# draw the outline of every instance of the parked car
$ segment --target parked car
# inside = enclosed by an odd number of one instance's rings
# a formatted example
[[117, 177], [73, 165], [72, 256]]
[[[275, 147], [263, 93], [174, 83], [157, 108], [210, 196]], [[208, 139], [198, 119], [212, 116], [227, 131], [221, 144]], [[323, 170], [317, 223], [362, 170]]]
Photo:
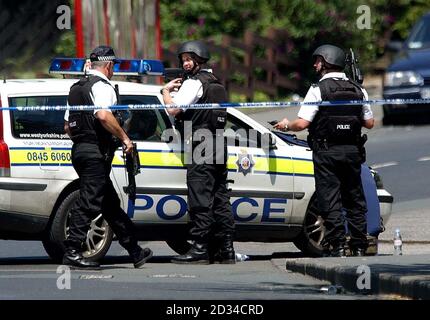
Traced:
[[[12, 109], [7, 107], [48, 106], [65, 105], [70, 87], [77, 79], [37, 79], [33, 80], [4, 80], [0, 85], [0, 239], [41, 240], [49, 256], [57, 260], [63, 256], [63, 241], [67, 234], [70, 209], [79, 196], [78, 178], [71, 164], [70, 155], [72, 143], [63, 131], [63, 111], [51, 111], [44, 109]], [[225, 135], [229, 138], [228, 163], [232, 207], [237, 226], [236, 240], [241, 241], [292, 241], [307, 254], [314, 255], [322, 254], [320, 244], [324, 230], [316, 205], [312, 157], [312, 153], [305, 142], [290, 135], [271, 131], [236, 109], [229, 108]], [[126, 121], [129, 135], [137, 144], [142, 172], [136, 176], [137, 198], [135, 202], [129, 201], [125, 189], [128, 183], [121, 149], [116, 150], [111, 178], [120, 197], [123, 208], [136, 224], [139, 239], [147, 241], [156, 240], [166, 241], [177, 253], [182, 253], [188, 249], [188, 219], [186, 197], [186, 170], [184, 164], [184, 152], [180, 141], [167, 139], [164, 134], [167, 129], [176, 134], [174, 123], [163, 108], [155, 109], [127, 110], [123, 115]], [[368, 217], [370, 232], [375, 240], [383, 229], [380, 220], [381, 216], [386, 223], [391, 213], [392, 197], [383, 187], [379, 175], [364, 166], [363, 179], [369, 206]], [[87, 239], [85, 256], [91, 259], [100, 259], [106, 254], [112, 241], [113, 233], [100, 214], [91, 224]], [[113, 81], [118, 85], [122, 104], [161, 104], [160, 86]], [[270, 143], [264, 147], [262, 142], [266, 137]]]
[[[389, 49], [399, 51], [393, 62], [387, 69], [384, 76], [383, 93], [384, 99], [426, 99], [430, 98], [430, 13], [426, 13], [415, 25], [412, 29], [409, 36], [403, 43], [397, 42], [390, 43]], [[397, 121], [402, 120], [409, 115], [413, 115], [417, 118], [424, 114], [430, 115], [430, 105], [426, 104], [409, 104], [387, 104], [383, 106], [384, 115], [383, 120], [383, 124], [390, 124]]]

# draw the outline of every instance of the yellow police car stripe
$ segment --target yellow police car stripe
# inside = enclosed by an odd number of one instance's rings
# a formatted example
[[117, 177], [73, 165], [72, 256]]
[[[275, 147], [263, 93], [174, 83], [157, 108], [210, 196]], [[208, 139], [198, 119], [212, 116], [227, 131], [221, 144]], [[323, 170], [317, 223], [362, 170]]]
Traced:
[[[71, 165], [71, 149], [53, 149], [48, 147], [46, 148], [10, 148], [10, 159], [11, 165]], [[252, 171], [256, 173], [290, 174], [305, 175], [313, 175], [313, 164], [311, 160], [285, 158], [281, 157], [260, 157], [253, 157], [254, 164]], [[184, 154], [180, 152], [173, 152], [154, 150], [155, 151], [140, 150], [139, 155], [141, 166], [145, 167], [176, 168], [185, 167], [183, 162]], [[228, 170], [238, 171], [238, 156], [229, 154], [227, 165]], [[113, 166], [124, 166], [124, 159], [117, 153], [113, 161]]]
[[[139, 158], [141, 166], [172, 167], [183, 167], [184, 165], [181, 158], [181, 153], [166, 152], [154, 151], [139, 151]], [[124, 165], [124, 159], [116, 155], [113, 161], [113, 165]]]
[[68, 149], [37, 148], [36, 148], [11, 148], [9, 152], [11, 165], [50, 165], [71, 164], [71, 151]]

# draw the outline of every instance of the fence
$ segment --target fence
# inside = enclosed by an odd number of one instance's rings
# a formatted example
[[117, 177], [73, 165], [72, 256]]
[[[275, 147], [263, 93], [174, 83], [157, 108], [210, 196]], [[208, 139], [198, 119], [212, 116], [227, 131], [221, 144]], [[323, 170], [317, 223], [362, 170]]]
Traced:
[[[271, 99], [275, 98], [280, 94], [284, 95], [294, 92], [298, 89], [298, 63], [289, 58], [288, 54], [291, 50], [292, 43], [289, 39], [285, 31], [272, 29], [265, 38], [250, 31], [245, 32], [243, 39], [237, 39], [230, 36], [222, 36], [221, 42], [210, 39], [206, 42], [212, 55], [211, 64], [213, 67], [215, 75], [219, 78], [226, 87], [230, 95], [234, 93], [245, 95], [247, 101], [252, 101], [256, 92], [260, 92], [266, 95]], [[166, 65], [170, 67], [174, 67], [178, 66], [178, 59], [176, 53], [179, 44], [173, 44], [168, 48], [163, 50], [163, 58]]]

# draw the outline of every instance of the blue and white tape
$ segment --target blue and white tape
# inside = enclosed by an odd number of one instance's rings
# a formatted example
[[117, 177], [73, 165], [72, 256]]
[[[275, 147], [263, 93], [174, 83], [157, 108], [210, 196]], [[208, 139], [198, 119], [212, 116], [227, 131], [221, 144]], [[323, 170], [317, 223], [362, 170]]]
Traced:
[[[256, 102], [234, 103], [211, 103], [201, 104], [179, 105], [148, 104], [136, 105], [117, 105], [109, 107], [112, 110], [136, 110], [159, 109], [163, 109], [167, 107], [171, 108], [194, 109], [206, 109], [229, 108], [254, 108], [258, 109], [265, 108], [281, 108], [302, 106], [311, 105], [332, 106], [341, 105], [361, 105], [365, 104], [376, 105], [384, 105], [388, 104], [395, 105], [418, 104], [430, 104], [430, 99], [376, 99], [374, 100], [363, 100], [334, 101], [312, 102], [286, 101], [284, 102]], [[56, 111], [75, 110], [79, 111], [88, 110], [103, 109], [106, 107], [88, 106], [71, 106], [60, 105], [56, 106], [37, 106], [15, 107], [13, 106], [0, 108], [3, 111]]]

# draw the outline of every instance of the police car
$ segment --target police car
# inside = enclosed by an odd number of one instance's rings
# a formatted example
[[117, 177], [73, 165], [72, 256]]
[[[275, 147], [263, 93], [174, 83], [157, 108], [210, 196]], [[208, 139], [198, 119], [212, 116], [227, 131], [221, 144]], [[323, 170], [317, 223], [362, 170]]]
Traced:
[[[6, 80], [0, 83], [0, 224], [0, 239], [41, 240], [49, 256], [58, 260], [63, 254], [63, 242], [68, 231], [69, 211], [79, 194], [77, 176], [71, 164], [71, 142], [63, 131], [63, 111], [23, 108], [30, 106], [51, 106], [66, 105], [69, 88], [77, 79], [35, 79], [31, 80]], [[232, 206], [237, 228], [236, 241], [292, 242], [307, 255], [321, 255], [320, 243], [324, 232], [323, 223], [316, 206], [312, 154], [305, 142], [285, 133], [273, 132], [236, 109], [229, 107], [226, 134], [229, 138], [228, 155], [229, 185]], [[165, 240], [177, 253], [183, 253], [188, 249], [186, 172], [182, 144], [166, 139], [162, 132], [175, 130], [174, 123], [163, 108], [126, 110], [128, 135], [138, 146], [141, 173], [136, 176], [137, 196], [136, 201], [130, 201], [125, 191], [128, 184], [121, 148], [115, 154], [111, 176], [125, 210], [135, 223], [140, 241]], [[384, 189], [378, 174], [363, 166], [363, 181], [369, 208], [368, 216], [369, 232], [375, 240], [382, 229], [381, 216], [385, 224], [390, 216], [393, 197]], [[160, 86], [118, 81], [112, 81], [119, 86], [122, 105], [131, 104], [136, 105], [161, 104]], [[92, 221], [87, 238], [85, 255], [90, 259], [99, 259], [105, 255], [113, 239], [112, 231], [100, 215]], [[143, 60], [125, 61], [116, 66], [116, 74], [163, 74], [162, 64]], [[76, 59], [60, 59], [53, 62], [50, 71], [62, 73], [82, 73], [84, 61]], [[268, 147], [261, 145], [264, 137], [269, 139]]]

